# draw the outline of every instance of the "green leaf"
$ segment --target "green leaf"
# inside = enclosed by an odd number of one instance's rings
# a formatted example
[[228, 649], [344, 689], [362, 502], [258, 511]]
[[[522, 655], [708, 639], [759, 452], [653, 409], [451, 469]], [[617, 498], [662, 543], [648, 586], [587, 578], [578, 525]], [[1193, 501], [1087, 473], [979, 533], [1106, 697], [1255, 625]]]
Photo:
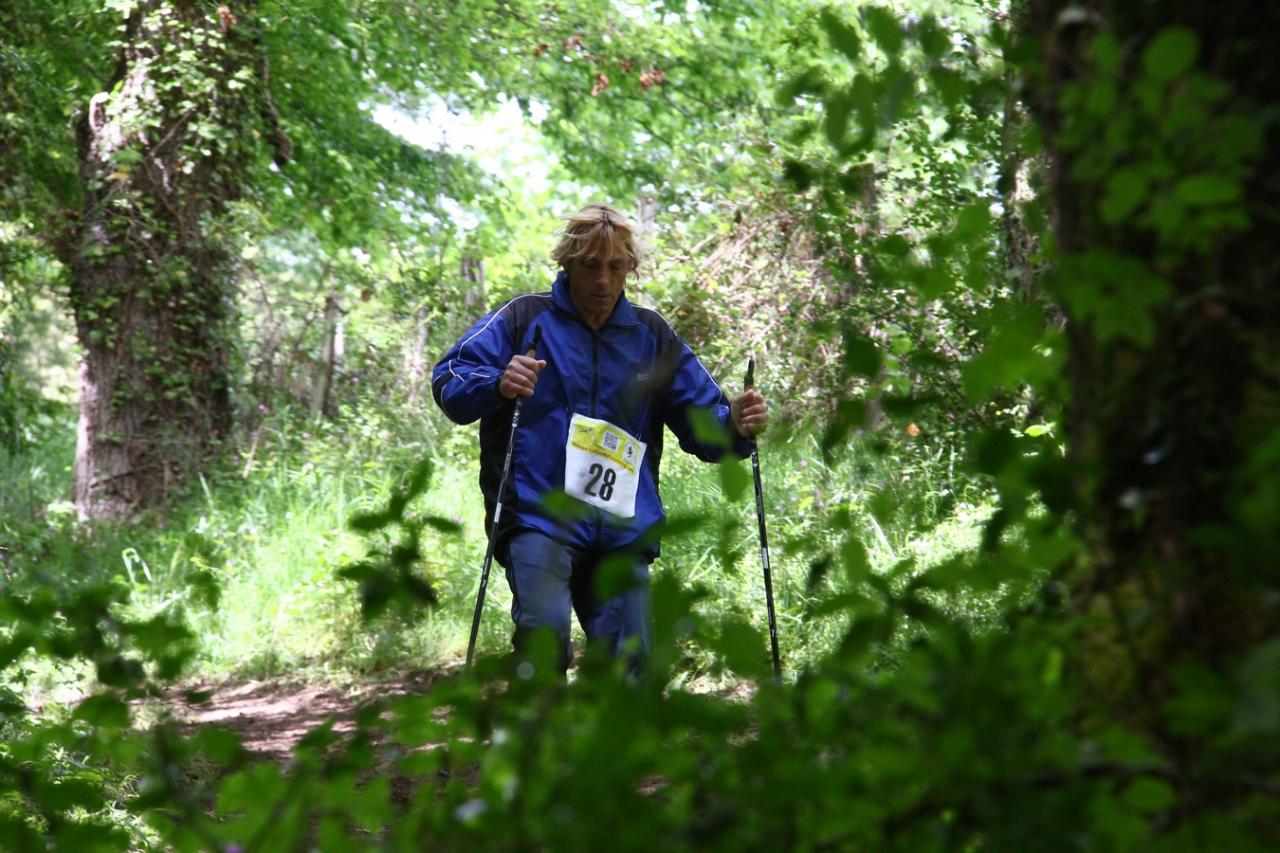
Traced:
[[935, 67], [928, 71], [928, 78], [948, 108], [953, 108], [971, 92], [971, 86], [961, 75], [949, 69], [941, 67]]
[[308, 730], [293, 748], [295, 756], [301, 757], [308, 753], [319, 756], [323, 754], [338, 741], [333, 729], [335, 722], [334, 718], [330, 718]]
[[317, 834], [319, 842], [318, 849], [323, 850], [338, 850], [349, 849], [353, 846], [347, 830], [346, 821], [337, 815], [328, 814], [321, 820]]
[[718, 633], [711, 643], [712, 648], [720, 655], [723, 663], [728, 669], [745, 676], [757, 676], [763, 674], [767, 647], [766, 641], [761, 633], [748, 623], [741, 619], [729, 618], [721, 625]]
[[850, 611], [857, 605], [865, 601], [865, 597], [860, 593], [842, 593], [811, 601], [805, 612], [806, 617], [810, 619], [817, 619], [837, 613]]
[[123, 728], [128, 726], [130, 721], [129, 709], [126, 703], [115, 695], [101, 694], [84, 699], [76, 708], [73, 718], [86, 721], [92, 725], [103, 728]]
[[640, 584], [635, 572], [635, 561], [632, 556], [625, 554], [614, 554], [605, 559], [597, 570], [595, 578], [595, 592], [600, 601], [606, 601], [635, 588]]
[[856, 662], [868, 654], [875, 643], [881, 642], [894, 631], [894, 621], [886, 616], [868, 614], [854, 620], [841, 642], [839, 650], [840, 656], [851, 662]]
[[195, 636], [187, 626], [168, 615], [160, 614], [146, 621], [122, 623], [139, 648], [158, 658], [174, 654], [176, 649], [194, 640]]
[[842, 361], [846, 374], [872, 379], [879, 375], [883, 364], [883, 358], [877, 346], [870, 339], [851, 330], [845, 330]]
[[420, 461], [411, 472], [406, 487], [406, 496], [409, 500], [422, 493], [429, 484], [433, 469], [432, 460], [428, 457]]
[[825, 459], [831, 460], [832, 451], [845, 440], [853, 429], [864, 426], [866, 422], [866, 406], [863, 401], [843, 399], [837, 403], [835, 416], [829, 420], [823, 432], [820, 447]]
[[935, 17], [931, 14], [925, 16], [916, 27], [917, 38], [924, 55], [932, 60], [937, 60], [951, 49], [951, 43], [948, 34], [939, 24]]
[[370, 833], [375, 833], [391, 821], [390, 779], [383, 775], [373, 780], [362, 790], [355, 795], [351, 804], [351, 813], [358, 824]]
[[0, 643], [0, 671], [6, 669], [14, 662], [18, 660], [35, 641], [36, 637], [33, 633], [27, 630], [19, 630], [6, 642]]
[[93, 812], [103, 805], [104, 795], [98, 784], [85, 779], [72, 777], [53, 783], [45, 783], [38, 786], [35, 797], [43, 808], [59, 812], [64, 812], [74, 808], [83, 808]]
[[1077, 318], [1090, 322], [1098, 339], [1104, 342], [1114, 339], [1127, 339], [1141, 346], [1150, 345], [1156, 328], [1152, 310], [1166, 301], [1173, 290], [1169, 283], [1155, 274], [1138, 258], [1104, 250], [1091, 250], [1063, 258], [1059, 272], [1060, 290], [1064, 302], [1070, 313]]
[[193, 744], [214, 763], [223, 767], [229, 764], [237, 757], [244, 753], [240, 740], [233, 732], [211, 726], [205, 726], [200, 728], [193, 740]]
[[1105, 75], [1110, 76], [1118, 70], [1120, 62], [1120, 49], [1119, 44], [1114, 34], [1108, 31], [1102, 31], [1093, 41], [1089, 48], [1096, 68]]
[[881, 240], [879, 246], [880, 250], [891, 257], [898, 258], [906, 256], [909, 252], [911, 248], [911, 243], [906, 237], [899, 234], [893, 234]]
[[861, 539], [853, 535], [848, 535], [841, 546], [841, 559], [844, 566], [846, 577], [850, 583], [855, 583], [863, 580], [872, 572], [866, 548]]
[[827, 89], [827, 83], [824, 69], [819, 66], [811, 66], [790, 79], [779, 88], [776, 97], [777, 104], [782, 107], [791, 107], [798, 96], [805, 95], [823, 95]]
[[826, 100], [824, 106], [825, 110], [824, 131], [831, 146], [838, 150], [843, 150], [849, 125], [850, 113], [852, 101], [848, 94], [843, 92], [839, 92]]
[[1101, 117], [1109, 117], [1115, 105], [1119, 95], [1119, 88], [1115, 80], [1103, 78], [1094, 81], [1087, 89], [1085, 102], [1088, 112]]
[[1182, 179], [1174, 186], [1174, 194], [1179, 200], [1188, 205], [1198, 205], [1203, 206], [1233, 202], [1241, 198], [1242, 190], [1240, 184], [1234, 180], [1221, 175], [1207, 174], [1199, 174]]
[[247, 813], [264, 818], [268, 817], [270, 807], [287, 788], [279, 766], [271, 762], [262, 762], [226, 778], [218, 790], [217, 809], [223, 813]]
[[934, 264], [914, 265], [908, 268], [907, 277], [916, 287], [922, 299], [929, 302], [943, 298], [956, 283], [952, 272], [944, 262]]
[[807, 164], [795, 159], [788, 159], [783, 166], [783, 178], [799, 192], [807, 190], [815, 183], [817, 175], [814, 169]]
[[1149, 182], [1145, 173], [1133, 168], [1121, 168], [1107, 181], [1107, 192], [1100, 205], [1100, 213], [1103, 220], [1109, 224], [1117, 224], [1127, 218], [1146, 200]]
[[353, 515], [348, 522], [349, 526], [353, 531], [361, 533], [369, 533], [374, 532], [388, 525], [392, 519], [388, 514], [380, 512], [365, 512]]
[[989, 230], [992, 221], [988, 201], [977, 201], [963, 207], [956, 216], [955, 233], [956, 238], [962, 241], [976, 241]]
[[689, 419], [695, 437], [699, 442], [712, 447], [728, 448], [730, 444], [730, 437], [726, 428], [710, 410], [699, 408], [690, 408], [688, 414]]
[[1162, 779], [1145, 777], [1136, 780], [1127, 787], [1122, 796], [1125, 803], [1135, 810], [1146, 813], [1163, 811], [1175, 805], [1177, 801], [1176, 793], [1170, 784]]
[[811, 594], [818, 590], [829, 571], [833, 561], [830, 553], [825, 553], [810, 562], [805, 588], [806, 592]]
[[1007, 429], [996, 427], [984, 431], [977, 436], [974, 445], [972, 460], [977, 470], [988, 474], [997, 475], [1015, 458], [1018, 452], [1017, 440]]
[[1233, 691], [1224, 674], [1197, 663], [1183, 665], [1174, 670], [1172, 679], [1177, 692], [1165, 703], [1163, 711], [1171, 731], [1180, 735], [1195, 736], [1224, 730], [1235, 710]]
[[992, 315], [994, 331], [981, 352], [963, 367], [962, 383], [965, 394], [971, 402], [980, 403], [996, 390], [1012, 388], [1023, 382], [1031, 381], [1044, 366], [1044, 359], [1036, 349], [1043, 336], [1043, 317], [1039, 312], [1028, 306], [1011, 305]]
[[882, 397], [881, 402], [885, 413], [890, 417], [902, 419], [908, 419], [923, 415], [928, 408], [939, 403], [939, 398], [935, 395], [922, 395], [886, 395]]
[[463, 531], [463, 526], [455, 520], [437, 516], [426, 516], [421, 520], [427, 525], [443, 533], [459, 533]]
[[874, 40], [890, 55], [896, 55], [901, 49], [905, 41], [905, 35], [899, 22], [893, 12], [884, 7], [872, 6], [864, 9], [868, 28]]
[[826, 8], [821, 11], [820, 21], [827, 34], [832, 46], [850, 60], [856, 62], [861, 58], [861, 39], [857, 31], [837, 15], [832, 8]]
[[590, 505], [570, 495], [562, 489], [554, 489], [543, 495], [538, 504], [540, 509], [552, 518], [565, 522], [569, 522], [589, 516], [592, 511]]
[[47, 839], [44, 839], [33, 830], [24, 820], [17, 816], [0, 815], [0, 837], [6, 838], [6, 842], [13, 850], [31, 850], [48, 849]]
[[671, 515], [650, 530], [655, 540], [659, 538], [663, 540], [679, 538], [701, 529], [711, 517], [704, 513], [685, 513], [678, 515]]
[[1091, 751], [1099, 751], [1106, 759], [1131, 764], [1143, 764], [1156, 762], [1158, 758], [1145, 737], [1118, 724], [1111, 724], [1096, 733], [1086, 747]]
[[[105, 820], [81, 821], [62, 822], [52, 833], [56, 843], [56, 849], [83, 851], [109, 851], [136, 848], [131, 842], [130, 834], [119, 826], [113, 825]], [[35, 844], [30, 847], [19, 845], [13, 849], [40, 849]], [[7, 839], [11, 838], [6, 834], [2, 834]]]
[[1194, 32], [1184, 27], [1170, 27], [1161, 31], [1147, 46], [1142, 55], [1142, 66], [1146, 75], [1156, 81], [1169, 81], [1187, 71], [1195, 61], [1198, 51], [1198, 39]]
[[746, 492], [750, 479], [743, 461], [733, 456], [726, 455], [718, 465], [719, 478], [722, 491], [731, 502], [739, 501]]

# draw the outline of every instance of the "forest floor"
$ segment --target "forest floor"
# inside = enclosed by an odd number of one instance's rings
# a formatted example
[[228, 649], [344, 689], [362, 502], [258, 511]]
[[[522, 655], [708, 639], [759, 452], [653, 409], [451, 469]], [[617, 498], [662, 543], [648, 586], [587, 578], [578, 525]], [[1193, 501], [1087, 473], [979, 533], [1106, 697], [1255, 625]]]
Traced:
[[[190, 733], [208, 725], [223, 728], [235, 734], [251, 758], [287, 764], [297, 743], [310, 731], [332, 719], [334, 732], [341, 735], [354, 731], [356, 714], [366, 705], [398, 696], [425, 693], [433, 683], [456, 674], [464, 665], [460, 662], [431, 669], [396, 672], [346, 685], [279, 679], [199, 679], [171, 689], [157, 702], [146, 703], [153, 712], [168, 717]], [[749, 681], [731, 679], [698, 681], [684, 688], [748, 703], [755, 689]], [[190, 701], [189, 694], [200, 694], [199, 701]]]
[[[207, 726], [224, 728], [235, 734], [253, 758], [281, 763], [287, 762], [294, 748], [306, 733], [329, 720], [334, 719], [333, 731], [340, 734], [351, 732], [358, 710], [371, 702], [401, 695], [422, 693], [434, 682], [457, 669], [452, 667], [398, 673], [346, 687], [333, 685], [271, 680], [230, 679], [219, 681], [205, 680], [187, 683], [170, 691], [162, 702], [181, 727], [193, 730]], [[199, 702], [190, 702], [187, 697], [192, 692], [203, 694]]]

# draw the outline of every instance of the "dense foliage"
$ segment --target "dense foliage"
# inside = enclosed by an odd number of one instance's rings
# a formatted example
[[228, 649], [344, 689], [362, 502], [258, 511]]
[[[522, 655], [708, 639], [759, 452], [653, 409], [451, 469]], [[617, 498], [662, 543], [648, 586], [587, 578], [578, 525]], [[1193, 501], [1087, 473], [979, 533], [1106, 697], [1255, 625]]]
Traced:
[[[1280, 839], [1280, 590], [1270, 568], [1280, 550], [1280, 401], [1274, 288], [1276, 12], [1239, 4], [896, 3], [368, 3], [69, 0], [0, 9], [0, 834], [14, 849], [567, 848], [1268, 849]], [[327, 724], [306, 734], [287, 766], [256, 760], [224, 729], [186, 727], [164, 711], [193, 673], [298, 674], [329, 664], [356, 673], [458, 660], [483, 547], [472, 434], [445, 424], [422, 386], [433, 357], [475, 316], [510, 293], [545, 287], [553, 216], [601, 193], [637, 209], [653, 251], [631, 295], [664, 311], [728, 386], [755, 352], [776, 419], [762, 446], [787, 677], [770, 678], [747, 471], [669, 458], [663, 477], [670, 517], [654, 582], [656, 651], [640, 677], [589, 648], [564, 682], [549, 643], [520, 666], [506, 659], [501, 590], [488, 613], [477, 670], [443, 669], [423, 692], [368, 703], [347, 733]], [[477, 156], [413, 146], [371, 118], [377, 102], [409, 109], [484, 111], [511, 102], [539, 136], [546, 178], [518, 177], [498, 145]], [[106, 505], [83, 476], [97, 430], [103, 455], [145, 469], [95, 522], [76, 517]], [[70, 369], [72, 354], [84, 360], [78, 453]], [[603, 572], [603, 592], [627, 575]]]

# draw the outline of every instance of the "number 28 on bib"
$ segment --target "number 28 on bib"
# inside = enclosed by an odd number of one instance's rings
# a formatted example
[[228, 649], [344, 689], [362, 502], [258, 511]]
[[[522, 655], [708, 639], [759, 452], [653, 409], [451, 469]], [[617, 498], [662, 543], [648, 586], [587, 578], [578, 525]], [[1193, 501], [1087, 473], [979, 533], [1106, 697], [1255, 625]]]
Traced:
[[571, 496], [623, 518], [635, 516], [635, 501], [640, 469], [647, 445], [637, 440], [624, 430], [606, 421], [575, 414], [571, 421], [566, 445], [565, 490]]

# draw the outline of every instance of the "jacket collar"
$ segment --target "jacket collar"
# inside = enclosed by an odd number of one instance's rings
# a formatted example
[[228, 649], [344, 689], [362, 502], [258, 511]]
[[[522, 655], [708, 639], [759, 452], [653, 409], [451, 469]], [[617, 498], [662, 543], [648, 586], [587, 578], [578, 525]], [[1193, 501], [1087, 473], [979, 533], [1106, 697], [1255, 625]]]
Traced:
[[[552, 288], [553, 303], [579, 321], [586, 325], [571, 299], [567, 271], [561, 270], [557, 275]], [[633, 326], [639, 324], [639, 319], [634, 307], [627, 298], [625, 288], [604, 326]]]

